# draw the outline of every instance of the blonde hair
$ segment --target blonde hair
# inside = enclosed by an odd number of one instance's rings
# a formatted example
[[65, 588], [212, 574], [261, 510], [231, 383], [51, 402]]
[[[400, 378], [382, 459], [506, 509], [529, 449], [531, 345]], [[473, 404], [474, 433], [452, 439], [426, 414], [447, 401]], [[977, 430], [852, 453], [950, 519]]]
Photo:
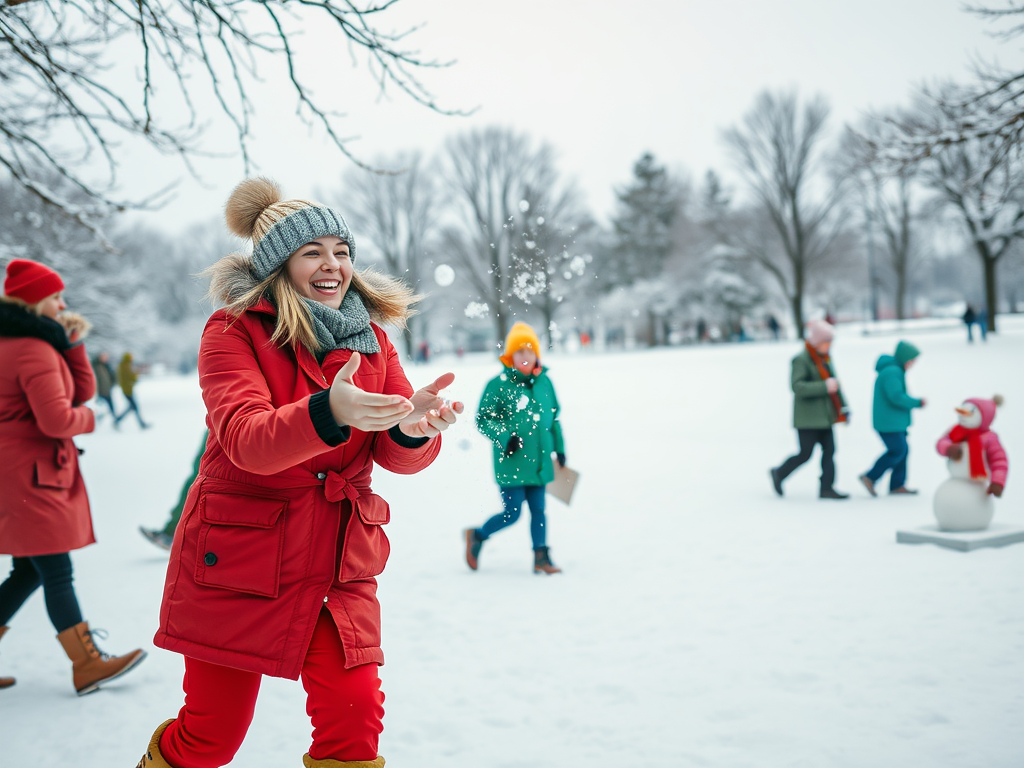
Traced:
[[[301, 344], [314, 353], [320, 349], [313, 324], [312, 315], [302, 296], [291, 282], [284, 265], [262, 281], [257, 280], [251, 269], [251, 259], [245, 255], [234, 252], [199, 274], [211, 278], [207, 297], [222, 304], [227, 313], [236, 320], [266, 297], [276, 307], [277, 313], [275, 328], [271, 340], [280, 346]], [[410, 306], [423, 298], [399, 281], [370, 268], [359, 272], [354, 272], [348, 290], [354, 290], [362, 300], [372, 321], [405, 330], [407, 319], [417, 313]]]
[[18, 297], [4, 294], [5, 295], [0, 295], [0, 301], [23, 308], [41, 317], [41, 302], [37, 302], [36, 304], [30, 304]]

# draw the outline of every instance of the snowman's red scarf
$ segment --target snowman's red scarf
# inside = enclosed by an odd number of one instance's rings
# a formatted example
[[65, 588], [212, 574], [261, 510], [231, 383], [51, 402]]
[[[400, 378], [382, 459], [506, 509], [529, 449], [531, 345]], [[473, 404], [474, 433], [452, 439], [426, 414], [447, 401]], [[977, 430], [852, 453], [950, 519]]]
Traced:
[[986, 478], [987, 474], [984, 463], [982, 442], [981, 437], [984, 431], [980, 428], [969, 429], [957, 424], [949, 433], [950, 440], [955, 443], [967, 442], [970, 461], [970, 477], [975, 478]]
[[[807, 342], [805, 342], [805, 346], [823, 381], [834, 377], [831, 368], [831, 360], [828, 354], [822, 355]], [[837, 392], [829, 393], [837, 415], [837, 422], [847, 422], [846, 414], [843, 411], [842, 405], [839, 394], [837, 389]]]

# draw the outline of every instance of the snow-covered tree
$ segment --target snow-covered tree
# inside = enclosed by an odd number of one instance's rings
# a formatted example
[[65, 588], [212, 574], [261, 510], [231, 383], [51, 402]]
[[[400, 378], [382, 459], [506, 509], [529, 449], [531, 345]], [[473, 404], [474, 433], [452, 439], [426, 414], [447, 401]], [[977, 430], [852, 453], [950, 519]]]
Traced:
[[[360, 240], [361, 255], [372, 253], [381, 259], [387, 272], [404, 282], [417, 293], [426, 291], [429, 267], [429, 257], [441, 227], [441, 202], [435, 172], [419, 152], [375, 160], [377, 166], [398, 169], [397, 173], [383, 174], [370, 172], [360, 168], [352, 168], [346, 175], [342, 187], [332, 195], [338, 202], [338, 208], [349, 218], [350, 223]], [[409, 359], [424, 334], [424, 316], [415, 315], [408, 320], [403, 336]], [[428, 299], [417, 306], [420, 313], [426, 313], [430, 307]], [[371, 248], [362, 249], [363, 243], [368, 243]]]
[[612, 221], [613, 227], [612, 237], [600, 266], [599, 282], [607, 289], [629, 285], [638, 280], [650, 279], [659, 276], [672, 249], [672, 227], [680, 207], [680, 192], [678, 184], [665, 167], [659, 164], [650, 152], [643, 154], [633, 165], [631, 181], [616, 191], [617, 205]]
[[[233, 129], [247, 173], [250, 168], [249, 149], [254, 112], [253, 96], [261, 80], [258, 64], [286, 77], [292, 88], [290, 96], [301, 119], [320, 128], [339, 152], [352, 158], [340, 129], [338, 108], [345, 89], [332, 89], [326, 98], [311, 91], [306, 73], [316, 68], [299, 43], [303, 30], [315, 25], [331, 33], [335, 50], [365, 53], [369, 75], [381, 85], [401, 91], [431, 110], [441, 111], [418, 77], [425, 68], [443, 66], [406, 47], [406, 32], [381, 29], [395, 0], [379, 4], [332, 0], [66, 0], [5, 0], [0, 8], [0, 165], [25, 189], [95, 231], [98, 217], [140, 202], [116, 199], [119, 145], [126, 140], [140, 142], [161, 153], [179, 157], [191, 171], [203, 148], [200, 141], [211, 119], [218, 117]], [[106, 181], [95, 181], [93, 157], [106, 166]], [[199, 107], [210, 100], [218, 106], [213, 114]], [[124, 70], [139, 73], [137, 78], [123, 78]], [[74, 200], [62, 191], [76, 189]]]
[[726, 130], [723, 137], [755, 201], [745, 228], [718, 231], [722, 242], [770, 275], [789, 304], [798, 330], [804, 326], [804, 298], [809, 278], [829, 260], [831, 248], [842, 226], [835, 213], [842, 185], [839, 181], [825, 177], [820, 169], [829, 107], [823, 98], [817, 96], [801, 107], [796, 92], [760, 94], [740, 125]]
[[[1008, 150], [1000, 136], [992, 135], [935, 147], [929, 156], [920, 162], [921, 178], [949, 208], [957, 212], [982, 266], [988, 315], [988, 330], [995, 331], [995, 319], [998, 309], [997, 264], [1016, 238], [1024, 237], [1024, 154]], [[944, 101], [922, 102], [914, 118], [915, 124], [929, 127], [937, 133], [945, 126], [955, 126], [963, 120], [964, 106], [952, 106]]]
[[[455, 222], [445, 229], [443, 244], [463, 270], [493, 318], [498, 339], [505, 339], [516, 304], [545, 287], [547, 278], [546, 266], [539, 277], [533, 261], [536, 243], [528, 237], [538, 212], [557, 209], [564, 189], [555, 165], [553, 150], [547, 144], [536, 145], [529, 136], [507, 129], [493, 127], [461, 134], [449, 139], [446, 146], [444, 173]], [[556, 239], [565, 235], [552, 227]]]

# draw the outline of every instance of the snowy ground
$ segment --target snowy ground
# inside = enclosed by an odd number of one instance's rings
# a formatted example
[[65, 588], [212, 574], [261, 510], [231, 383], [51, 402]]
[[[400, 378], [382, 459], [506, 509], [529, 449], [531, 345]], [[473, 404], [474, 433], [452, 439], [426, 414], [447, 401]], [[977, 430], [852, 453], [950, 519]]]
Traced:
[[[817, 466], [806, 466], [790, 479], [784, 501], [771, 492], [766, 470], [795, 449], [788, 390], [788, 358], [797, 351], [796, 342], [554, 358], [550, 367], [562, 402], [569, 460], [583, 475], [572, 508], [550, 502], [550, 545], [564, 576], [534, 577], [525, 520], [486, 544], [479, 573], [470, 573], [461, 559], [460, 529], [498, 510], [487, 445], [467, 419], [449, 433], [443, 455], [428, 472], [408, 479], [377, 471], [376, 488], [392, 502], [392, 559], [381, 581], [384, 622], [386, 717], [381, 749], [391, 768], [559, 766], [902, 766], [1024, 766], [1024, 545], [964, 554], [929, 546], [896, 545], [895, 529], [930, 522], [930, 494], [946, 473], [932, 446], [963, 398], [1003, 393], [1008, 399], [995, 424], [1016, 467], [1024, 454], [1024, 324], [1011, 320], [986, 345], [966, 346], [961, 329], [907, 332], [925, 353], [909, 377], [911, 391], [930, 399], [913, 426], [910, 483], [925, 492], [918, 498], [868, 498], [855, 479], [882, 449], [869, 424], [874, 358], [892, 349], [897, 336], [843, 335], [835, 345], [836, 361], [855, 414], [851, 426], [838, 428], [838, 486], [855, 494], [847, 503], [816, 500]], [[16, 688], [0, 693], [0, 766], [20, 768], [57, 760], [85, 768], [133, 767], [155, 727], [180, 707], [181, 658], [148, 646], [156, 625], [166, 558], [136, 533], [138, 524], [161, 525], [187, 471], [202, 430], [203, 410], [195, 379], [144, 380], [137, 391], [144, 413], [156, 426], [145, 433], [128, 423], [119, 434], [106, 425], [79, 441], [100, 544], [74, 554], [85, 617], [111, 633], [104, 646], [117, 653], [143, 643], [151, 656], [136, 672], [97, 694], [78, 700], [38, 594], [18, 615], [3, 642], [0, 671], [18, 676]], [[254, 768], [300, 766], [310, 733], [300, 684], [267, 678], [250, 735], [232, 766]], [[474, 404], [495, 362], [449, 361], [459, 378], [452, 391]], [[1024, 525], [1021, 471], [1013, 469], [996, 520]], [[418, 385], [447, 363], [409, 370]]]

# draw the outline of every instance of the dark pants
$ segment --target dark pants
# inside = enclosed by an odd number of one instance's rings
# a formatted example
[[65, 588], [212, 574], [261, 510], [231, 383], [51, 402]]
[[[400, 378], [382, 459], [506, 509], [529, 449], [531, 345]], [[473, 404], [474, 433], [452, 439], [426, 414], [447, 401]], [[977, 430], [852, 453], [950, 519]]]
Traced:
[[42, 584], [47, 612], [55, 629], [59, 633], [83, 621], [73, 584], [73, 569], [69, 553], [29, 557], [14, 557], [11, 573], [0, 586], [0, 626], [7, 626], [10, 620], [35, 590]]
[[832, 427], [822, 429], [797, 429], [799, 448], [799, 453], [788, 458], [778, 469], [781, 481], [810, 459], [815, 445], [820, 443], [822, 450], [820, 488], [823, 490], [832, 489], [835, 477], [834, 457], [835, 447], [834, 437]]
[[128, 403], [128, 405], [123, 413], [115, 417], [115, 422], [118, 423], [127, 416], [129, 412], [134, 412], [140, 427], [145, 428], [147, 427], [142, 418], [136, 402], [133, 395], [124, 395]]
[[172, 510], [168, 521], [163, 530], [166, 535], [173, 538], [176, 528], [184, 509], [188, 494], [198, 474], [202, 458], [205, 452], [208, 435], [208, 431], [205, 431], [199, 450], [194, 459], [193, 467], [191, 476], [184, 482], [176, 505]]
[[873, 483], [877, 483], [887, 471], [891, 470], [890, 481], [890, 491], [904, 487], [906, 482], [909, 449], [906, 432], [889, 432], [885, 433], [878, 433], [886, 448], [886, 452], [881, 455], [866, 475]]
[[109, 393], [105, 395], [97, 395], [97, 400], [105, 403], [109, 409], [111, 415], [116, 422], [117, 418], [117, 415], [113, 401], [112, 397]]
[[485, 540], [498, 531], [513, 524], [519, 519], [524, 501], [529, 505], [531, 517], [531, 537], [535, 549], [546, 545], [545, 486], [515, 486], [500, 488], [504, 511], [492, 517], [477, 531], [481, 539]]

